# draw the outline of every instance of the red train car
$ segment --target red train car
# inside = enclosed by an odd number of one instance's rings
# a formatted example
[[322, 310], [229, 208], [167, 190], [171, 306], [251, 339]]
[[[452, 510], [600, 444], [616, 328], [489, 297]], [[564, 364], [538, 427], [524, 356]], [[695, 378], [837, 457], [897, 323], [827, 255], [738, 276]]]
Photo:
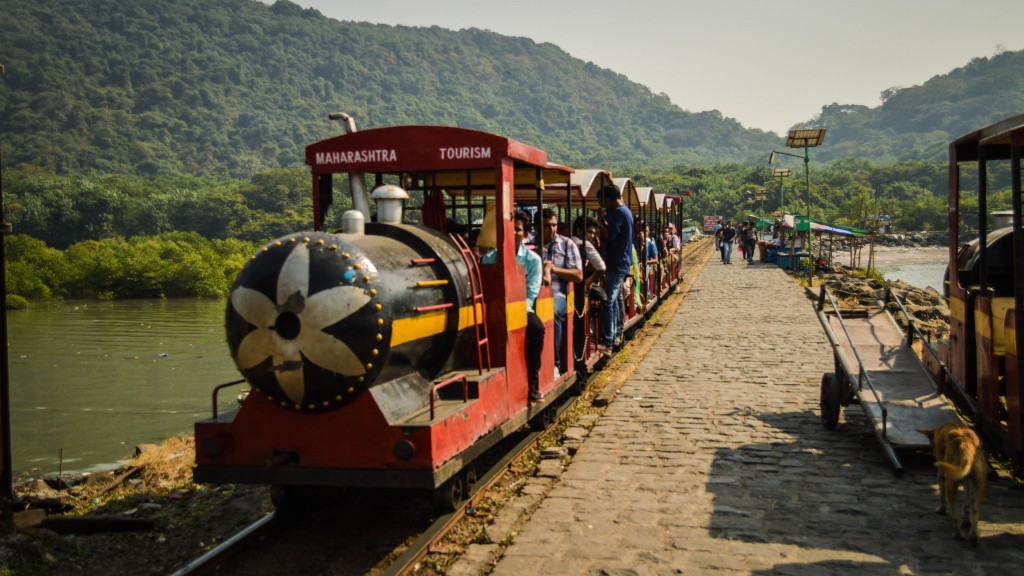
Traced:
[[[928, 347], [936, 354], [924, 354], [924, 361], [944, 385], [945, 389], [985, 435], [1018, 462], [1024, 462], [1024, 411], [1021, 400], [1024, 377], [1020, 362], [1024, 355], [1024, 338], [1017, 338], [1024, 311], [1024, 229], [1022, 225], [1021, 153], [1024, 146], [1024, 118], [1022, 114], [962, 136], [949, 145], [949, 213], [950, 247], [946, 286], [950, 311], [950, 337]], [[1011, 184], [1009, 205], [992, 206], [990, 184], [1000, 175]], [[976, 211], [964, 211], [964, 196], [976, 194]], [[969, 229], [978, 230], [978, 238], [959, 245]], [[1010, 217], [1006, 222], [999, 222], [995, 211]]]
[[[275, 486], [371, 486], [430, 489], [443, 509], [456, 505], [474, 478], [472, 462], [484, 451], [532, 419], [552, 415], [555, 400], [570, 391], [576, 378], [570, 353], [564, 374], [553, 377], [552, 304], [550, 288], [542, 288], [535, 307], [547, 330], [539, 381], [544, 401], [529, 403], [524, 345], [527, 319], [524, 274], [516, 263], [512, 214], [516, 193], [533, 194], [539, 203], [545, 185], [568, 184], [573, 170], [549, 163], [545, 152], [502, 136], [452, 127], [406, 126], [355, 131], [310, 145], [306, 151], [314, 194], [314, 231], [288, 235], [264, 246], [239, 275], [227, 304], [226, 321], [230, 351], [252, 390], [237, 410], [196, 422], [196, 482], [266, 483]], [[468, 213], [491, 207], [495, 264], [481, 264], [446, 212], [457, 198], [478, 202]], [[342, 175], [347, 175], [357, 211], [346, 212], [341, 232], [320, 231]], [[372, 176], [377, 217], [370, 217], [359, 190]], [[407, 211], [408, 195], [416, 196], [419, 215]], [[567, 342], [573, 341], [572, 322], [566, 325]]]

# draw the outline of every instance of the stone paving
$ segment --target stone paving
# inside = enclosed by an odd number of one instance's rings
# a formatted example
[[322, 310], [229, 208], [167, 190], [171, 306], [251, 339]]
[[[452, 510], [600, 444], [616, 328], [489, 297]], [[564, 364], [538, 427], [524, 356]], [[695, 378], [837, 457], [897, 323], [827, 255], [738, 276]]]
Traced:
[[[939, 499], [930, 455], [905, 456], [906, 475], [897, 478], [856, 404], [848, 407], [835, 431], [824, 430], [817, 415], [821, 373], [834, 369], [829, 345], [804, 290], [780, 269], [767, 264], [722, 263], [713, 255], [647, 355], [634, 359], [633, 372], [578, 449], [565, 471], [541, 471], [514, 508], [536, 508], [523, 527], [505, 527], [512, 542], [491, 572], [496, 575], [549, 574], [755, 574], [812, 575], [849, 574], [928, 574], [993, 575], [1024, 574], [1024, 493], [1003, 476], [991, 483], [981, 510], [980, 547], [953, 540], [951, 518], [933, 513]], [[474, 573], [487, 566], [470, 562], [457, 564], [452, 573]], [[486, 558], [494, 546], [471, 550], [468, 557]]]

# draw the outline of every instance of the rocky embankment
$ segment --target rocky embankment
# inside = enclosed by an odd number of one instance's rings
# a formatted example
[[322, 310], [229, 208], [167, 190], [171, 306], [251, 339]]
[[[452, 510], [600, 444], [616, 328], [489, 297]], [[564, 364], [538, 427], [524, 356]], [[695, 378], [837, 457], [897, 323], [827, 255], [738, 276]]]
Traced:
[[[947, 299], [933, 288], [920, 288], [901, 281], [885, 281], [873, 276], [865, 275], [863, 271], [837, 266], [832, 272], [822, 275], [823, 285], [828, 287], [842, 307], [847, 308], [871, 306], [877, 306], [879, 302], [885, 300], [887, 284], [891, 291], [903, 304], [908, 313], [914, 317], [915, 324], [932, 339], [945, 338], [949, 332], [949, 311]], [[902, 327], [906, 328], [907, 320], [893, 301], [888, 304], [890, 311]]]
[[[875, 243], [876, 249], [892, 248], [897, 249], [911, 249], [947, 247], [949, 242], [949, 232], [911, 232], [907, 233], [880, 235], [876, 237]], [[836, 236], [830, 239], [826, 238], [822, 240], [836, 252], [848, 251], [850, 247], [850, 242], [846, 237]], [[867, 248], [867, 239], [861, 238], [862, 248], [866, 254]], [[961, 242], [968, 241], [972, 238], [960, 238]]]

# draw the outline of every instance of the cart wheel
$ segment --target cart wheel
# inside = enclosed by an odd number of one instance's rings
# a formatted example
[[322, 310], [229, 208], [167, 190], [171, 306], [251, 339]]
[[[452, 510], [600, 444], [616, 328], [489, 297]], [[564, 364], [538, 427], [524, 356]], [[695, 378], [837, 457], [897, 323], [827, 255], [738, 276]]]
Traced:
[[834, 373], [826, 373], [822, 376], [820, 392], [820, 417], [823, 427], [828, 430], [835, 429], [838, 424], [842, 399], [841, 383]]

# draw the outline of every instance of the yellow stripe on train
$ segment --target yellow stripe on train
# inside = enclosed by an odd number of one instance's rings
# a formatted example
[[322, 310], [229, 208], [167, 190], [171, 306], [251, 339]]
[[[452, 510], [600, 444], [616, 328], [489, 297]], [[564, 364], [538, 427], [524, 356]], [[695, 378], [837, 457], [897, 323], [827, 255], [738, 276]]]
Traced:
[[[392, 323], [392, 334], [390, 346], [394, 347], [410, 342], [442, 333], [446, 328], [448, 312], [442, 309], [428, 312], [396, 320]], [[506, 303], [506, 312], [507, 330], [512, 331], [526, 327], [526, 312], [525, 301]], [[553, 298], [537, 298], [535, 311], [542, 322], [551, 322], [554, 316], [554, 307]], [[459, 331], [474, 325], [473, 307], [465, 306], [459, 310]], [[482, 305], [477, 303], [477, 319], [484, 320]]]
[[[396, 320], [392, 323], [392, 334], [390, 346], [395, 347], [406, 343], [440, 334], [445, 330], [447, 323], [448, 311], [443, 309], [422, 313], [417, 315]], [[474, 322], [473, 306], [464, 306], [459, 311], [459, 330], [473, 326]], [[476, 303], [477, 313], [476, 317], [484, 321], [482, 304]]]

